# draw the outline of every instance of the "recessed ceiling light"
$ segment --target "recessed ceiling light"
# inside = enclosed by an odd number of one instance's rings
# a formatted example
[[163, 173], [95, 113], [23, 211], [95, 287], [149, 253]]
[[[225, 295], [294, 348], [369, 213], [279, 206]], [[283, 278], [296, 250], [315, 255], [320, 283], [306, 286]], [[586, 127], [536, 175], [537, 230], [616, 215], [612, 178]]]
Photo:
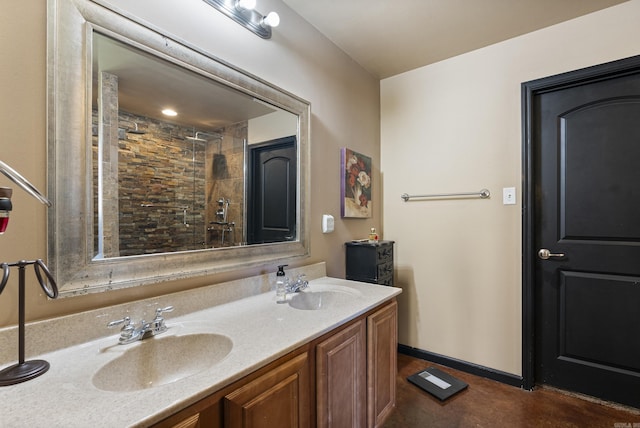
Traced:
[[171, 116], [177, 116], [177, 112], [175, 110], [167, 108], [168, 109], [163, 109], [162, 112], [164, 115]]

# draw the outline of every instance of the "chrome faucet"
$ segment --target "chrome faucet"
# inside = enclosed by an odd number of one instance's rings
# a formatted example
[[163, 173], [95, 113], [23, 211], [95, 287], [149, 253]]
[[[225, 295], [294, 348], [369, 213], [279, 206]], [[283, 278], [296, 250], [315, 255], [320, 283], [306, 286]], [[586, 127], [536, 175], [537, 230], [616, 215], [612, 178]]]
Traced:
[[164, 317], [162, 315], [163, 313], [173, 311], [174, 307], [172, 306], [168, 306], [164, 308], [157, 308], [156, 311], [155, 318], [150, 323], [142, 319], [137, 327], [131, 322], [131, 318], [127, 316], [122, 319], [113, 321], [108, 323], [107, 327], [110, 328], [117, 326], [121, 324], [123, 325], [118, 342], [118, 343], [123, 345], [148, 338], [164, 332], [168, 329], [165, 323]]
[[305, 279], [307, 275], [303, 274], [299, 274], [295, 282], [289, 282], [288, 285], [287, 289], [287, 293], [296, 293], [308, 288], [309, 284], [309, 282]]

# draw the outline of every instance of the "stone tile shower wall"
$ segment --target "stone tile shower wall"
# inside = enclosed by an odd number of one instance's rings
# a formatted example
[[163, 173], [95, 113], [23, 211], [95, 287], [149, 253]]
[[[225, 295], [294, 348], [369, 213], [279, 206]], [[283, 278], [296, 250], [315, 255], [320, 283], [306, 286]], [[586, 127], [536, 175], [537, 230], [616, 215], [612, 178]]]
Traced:
[[[207, 142], [189, 140], [185, 137], [194, 136], [194, 129], [135, 115], [120, 111], [118, 119], [120, 126], [118, 144], [118, 220], [105, 218], [104, 222], [119, 223], [119, 256], [169, 252], [218, 247], [220, 242], [218, 227], [208, 225], [214, 219], [219, 197], [231, 200], [228, 219], [239, 225], [240, 235], [227, 233], [225, 245], [234, 245], [242, 235], [242, 217], [244, 178], [243, 142], [246, 137], [246, 123], [219, 131], [225, 133], [222, 145], [212, 138]], [[144, 134], [126, 133], [123, 128], [132, 129], [134, 121]], [[216, 171], [216, 165], [225, 167], [226, 171]], [[94, 135], [94, 154], [98, 138]], [[94, 111], [94, 124], [97, 124], [97, 115]], [[94, 221], [97, 225], [97, 208]]]
[[121, 114], [120, 120], [138, 122], [138, 128], [147, 132], [143, 135], [124, 133], [119, 142], [119, 208], [120, 254], [124, 255], [158, 253], [204, 248], [205, 168], [204, 144], [184, 138], [193, 134], [193, 130], [151, 119]]

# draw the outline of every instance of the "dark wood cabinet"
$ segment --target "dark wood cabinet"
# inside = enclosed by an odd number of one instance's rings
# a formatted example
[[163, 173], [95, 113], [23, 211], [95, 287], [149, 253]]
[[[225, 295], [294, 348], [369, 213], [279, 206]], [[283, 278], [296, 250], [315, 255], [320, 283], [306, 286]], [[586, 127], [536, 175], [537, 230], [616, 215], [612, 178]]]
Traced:
[[374, 243], [366, 242], [346, 242], [346, 279], [383, 285], [393, 286], [394, 259], [393, 250], [394, 241], [379, 241]]

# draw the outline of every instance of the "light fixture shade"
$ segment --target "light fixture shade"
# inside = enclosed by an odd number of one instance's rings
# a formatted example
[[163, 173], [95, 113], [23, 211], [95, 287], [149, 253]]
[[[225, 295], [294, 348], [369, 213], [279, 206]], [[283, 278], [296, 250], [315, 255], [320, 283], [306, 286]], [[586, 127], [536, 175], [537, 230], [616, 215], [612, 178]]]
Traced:
[[275, 12], [271, 11], [273, 12], [270, 12], [263, 18], [262, 23], [267, 26], [273, 28], [277, 27], [280, 23], [280, 19], [279, 15]]
[[237, 9], [242, 10], [252, 10], [255, 8], [256, 4], [256, 0], [236, 0], [236, 4], [235, 5]]
[[265, 21], [270, 14], [266, 17], [249, 7], [255, 5], [255, 0], [202, 0], [206, 3], [260, 37], [266, 39], [271, 38], [272, 33], [271, 29], [279, 24], [279, 17], [277, 16], [266, 20], [271, 23], [265, 23]]

